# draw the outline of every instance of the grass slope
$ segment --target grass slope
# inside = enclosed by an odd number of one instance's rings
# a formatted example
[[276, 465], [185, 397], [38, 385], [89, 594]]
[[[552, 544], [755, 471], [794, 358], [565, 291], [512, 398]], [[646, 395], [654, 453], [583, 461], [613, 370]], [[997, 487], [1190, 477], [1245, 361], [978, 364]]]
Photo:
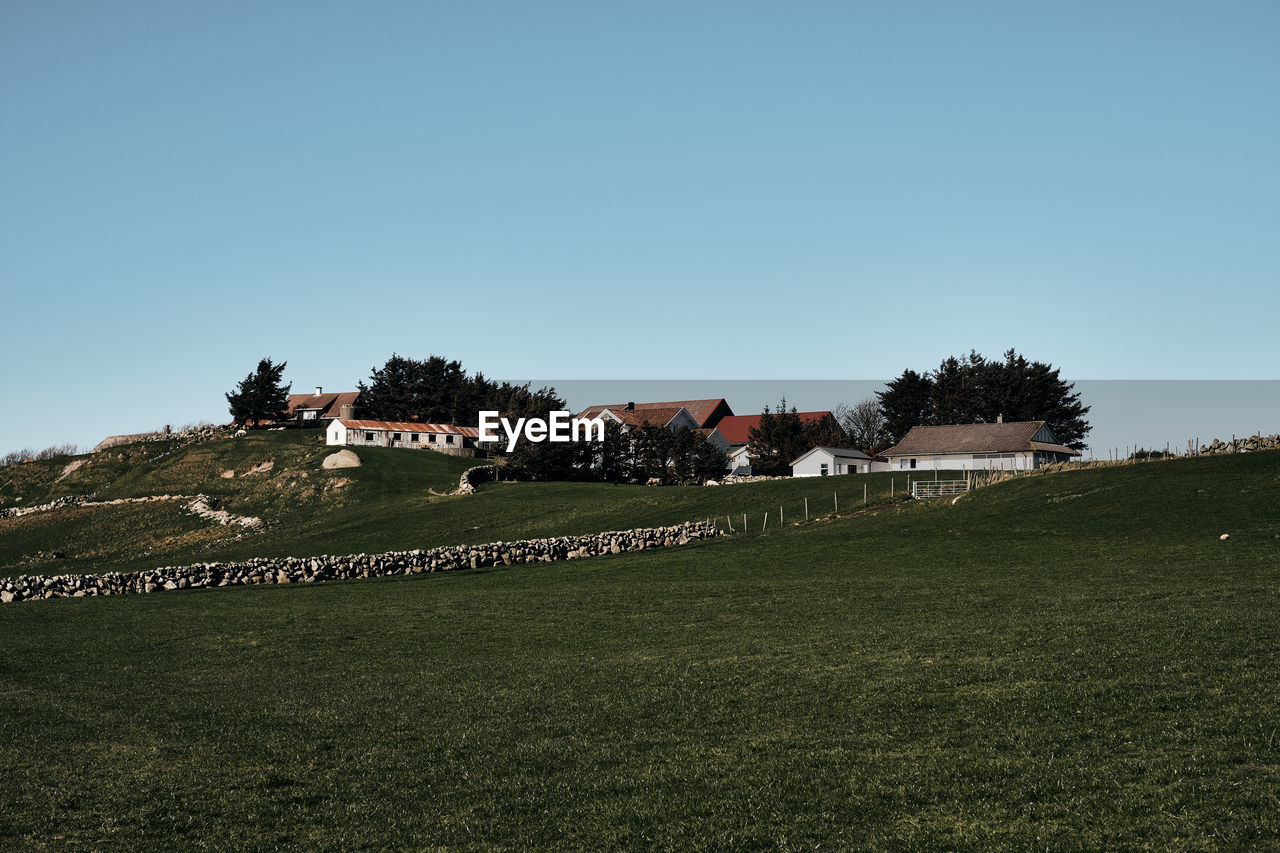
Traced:
[[1259, 454], [1072, 472], [1005, 483], [949, 503], [906, 504], [867, 515], [672, 549], [580, 562], [342, 584], [251, 588], [107, 599], [60, 600], [0, 608], [0, 790], [0, 847], [377, 849], [435, 847], [979, 849], [1168, 847], [1202, 849], [1271, 847], [1280, 835], [1280, 666], [1280, 454]]
[[[63, 495], [95, 494], [99, 499], [165, 494], [210, 494], [232, 513], [261, 517], [269, 523], [264, 531], [232, 541], [235, 530], [195, 520], [174, 503], [164, 509], [69, 510], [0, 520], [0, 575], [116, 570], [262, 556], [358, 553], [572, 534], [677, 523], [713, 515], [740, 528], [743, 512], [752, 527], [761, 527], [766, 510], [776, 525], [780, 506], [788, 520], [803, 519], [806, 499], [812, 516], [833, 512], [837, 490], [845, 512], [862, 502], [864, 485], [871, 503], [903, 497], [906, 473], [774, 481], [727, 487], [653, 487], [579, 483], [491, 483], [472, 496], [448, 497], [463, 471], [477, 462], [424, 451], [360, 448], [361, 468], [324, 471], [319, 464], [330, 451], [318, 430], [265, 433], [185, 447], [164, 443], [137, 444], [88, 457], [88, 462], [59, 480], [67, 460], [31, 463], [0, 471], [0, 505], [37, 505]], [[270, 471], [248, 473], [265, 461], [273, 463]], [[52, 552], [63, 552], [65, 559], [50, 559]]]

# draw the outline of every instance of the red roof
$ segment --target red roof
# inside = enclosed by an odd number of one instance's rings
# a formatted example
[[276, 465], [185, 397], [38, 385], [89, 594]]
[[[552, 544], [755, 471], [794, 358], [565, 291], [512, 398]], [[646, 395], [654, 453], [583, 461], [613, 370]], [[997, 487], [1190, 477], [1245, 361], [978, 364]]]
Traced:
[[[758, 427], [762, 415], [739, 415], [723, 417], [715, 428], [730, 445], [743, 445], [749, 442], [749, 429]], [[811, 412], [799, 412], [798, 415], [802, 423], [809, 423], [816, 422], [832, 413], [828, 411], [815, 411]]]
[[341, 392], [343, 393], [311, 394], [295, 394], [289, 395], [287, 404], [290, 415], [296, 415], [303, 410], [316, 410], [320, 413], [318, 417], [336, 417], [339, 413], [342, 406], [348, 404], [355, 405], [360, 392]]
[[614, 415], [623, 423], [633, 426], [648, 425], [660, 427], [666, 426], [681, 411], [681, 407], [650, 407], [642, 409], [638, 407], [633, 410], [618, 408], [608, 408], [609, 412]]
[[463, 427], [450, 424], [433, 424], [423, 423], [336, 419], [346, 428], [356, 430], [368, 430], [413, 433], [427, 433], [460, 435], [474, 439], [478, 437], [478, 429], [471, 427]]
[[[715, 426], [709, 423], [721, 407], [732, 417], [731, 410], [723, 398], [710, 399], [636, 403], [631, 406], [636, 411], [677, 409], [685, 408], [699, 427]], [[622, 417], [622, 411], [627, 409], [628, 403], [589, 406], [576, 416], [582, 418], [594, 418], [607, 409]]]

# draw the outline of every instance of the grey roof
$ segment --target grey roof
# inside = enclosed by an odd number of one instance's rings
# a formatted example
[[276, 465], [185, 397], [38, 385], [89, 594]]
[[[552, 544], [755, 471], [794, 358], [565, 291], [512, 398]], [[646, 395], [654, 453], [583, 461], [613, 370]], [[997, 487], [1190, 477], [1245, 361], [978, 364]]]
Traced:
[[1026, 451], [1031, 450], [1031, 440], [1044, 425], [1044, 421], [1027, 421], [1023, 422], [981, 423], [937, 426], [914, 426], [896, 446], [881, 452], [884, 457], [909, 456], [922, 456], [955, 453]]

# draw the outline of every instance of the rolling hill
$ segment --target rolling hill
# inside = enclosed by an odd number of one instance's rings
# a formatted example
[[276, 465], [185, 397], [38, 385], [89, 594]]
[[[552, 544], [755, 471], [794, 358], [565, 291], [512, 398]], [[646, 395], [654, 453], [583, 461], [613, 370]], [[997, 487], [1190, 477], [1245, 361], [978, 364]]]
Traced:
[[[1264, 848], [1280, 837], [1280, 664], [1280, 454], [1261, 453], [1071, 471], [1011, 480], [951, 501], [901, 503], [856, 515], [668, 549], [565, 563], [319, 585], [272, 586], [101, 599], [66, 599], [0, 607], [0, 785], [7, 793], [0, 838], [3, 847], [334, 849], [468, 847], [837, 849]], [[609, 487], [497, 483], [466, 504], [482, 536], [487, 531], [688, 511], [700, 501], [796, 499], [832, 481], [700, 489], [700, 499], [663, 489], [618, 490], [617, 504], [594, 508]], [[569, 519], [484, 518], [528, 506], [582, 513]], [[266, 512], [267, 498], [227, 497], [227, 505]], [[431, 501], [402, 523], [430, 527]], [[367, 527], [345, 508], [353, 542]]]
[[869, 504], [903, 498], [905, 474], [773, 481], [726, 487], [654, 487], [585, 483], [490, 483], [471, 496], [449, 496], [462, 472], [478, 462], [430, 452], [358, 447], [361, 467], [324, 471], [320, 462], [335, 449], [324, 445], [321, 431], [261, 432], [188, 446], [178, 442], [139, 443], [76, 459], [77, 468], [63, 458], [0, 469], [0, 507], [37, 506], [62, 497], [91, 495], [98, 501], [160, 495], [210, 495], [230, 514], [264, 519], [265, 527], [248, 533], [199, 520], [184, 510], [184, 501], [99, 507], [68, 507], [0, 521], [0, 575], [49, 574], [129, 569], [260, 556], [364, 553], [584, 533], [678, 523], [698, 518], [731, 516], [737, 529], [745, 512], [752, 527], [763, 526], [765, 511], [776, 526], [780, 507], [786, 520], [803, 519], [807, 499], [811, 516], [834, 512], [837, 492], [846, 512], [862, 502], [865, 484]]

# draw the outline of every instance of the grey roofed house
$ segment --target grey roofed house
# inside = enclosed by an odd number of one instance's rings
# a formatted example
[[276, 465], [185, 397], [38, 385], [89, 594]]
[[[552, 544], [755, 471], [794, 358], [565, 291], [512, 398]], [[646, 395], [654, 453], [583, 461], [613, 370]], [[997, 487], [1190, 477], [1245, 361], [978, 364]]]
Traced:
[[904, 469], [946, 469], [957, 470], [999, 468], [1023, 470], [1069, 460], [1080, 455], [1079, 451], [1060, 444], [1042, 420], [1032, 421], [984, 423], [913, 427], [898, 444], [882, 452], [882, 456], [889, 459], [892, 467]]

